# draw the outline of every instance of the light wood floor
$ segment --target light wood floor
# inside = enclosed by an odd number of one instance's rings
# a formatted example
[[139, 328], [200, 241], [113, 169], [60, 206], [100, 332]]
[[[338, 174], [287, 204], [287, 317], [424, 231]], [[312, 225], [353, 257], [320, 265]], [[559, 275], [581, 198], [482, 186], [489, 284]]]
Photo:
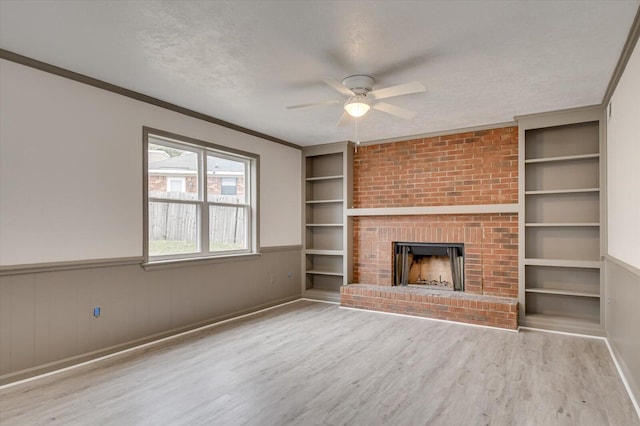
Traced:
[[639, 421], [603, 341], [534, 331], [516, 333], [338, 308], [329, 304], [301, 301], [260, 314], [216, 327], [189, 338], [52, 377], [4, 389], [0, 394], [0, 422], [1, 426], [50, 424], [181, 425], [287, 425], [385, 425], [640, 425]]

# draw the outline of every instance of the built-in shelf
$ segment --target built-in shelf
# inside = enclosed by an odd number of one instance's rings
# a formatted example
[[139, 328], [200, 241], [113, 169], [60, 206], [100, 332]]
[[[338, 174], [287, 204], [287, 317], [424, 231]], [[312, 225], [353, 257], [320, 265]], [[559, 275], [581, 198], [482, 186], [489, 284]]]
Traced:
[[600, 298], [600, 293], [581, 291], [566, 290], [558, 289], [533, 288], [530, 287], [525, 289], [525, 292], [530, 293], [552, 294], [557, 295], [574, 296], [583, 297]]
[[540, 322], [558, 322], [567, 323], [573, 325], [591, 325], [591, 326], [599, 324], [599, 318], [593, 317], [581, 317], [568, 315], [556, 314], [528, 313], [528, 319], [533, 321]]
[[574, 155], [553, 157], [543, 158], [534, 158], [524, 160], [525, 164], [537, 163], [552, 162], [556, 162], [571, 161], [587, 159], [594, 158], [598, 158], [601, 156], [597, 153], [590, 154]]
[[537, 313], [527, 313], [525, 319], [520, 321], [520, 326], [526, 327], [552, 329], [560, 331], [573, 332], [582, 334], [603, 335], [604, 333], [600, 323], [599, 315], [595, 315], [591, 317], [577, 317], [568, 315]]
[[520, 246], [520, 325], [561, 331], [600, 335], [604, 333], [603, 320], [604, 302], [601, 296], [602, 261], [601, 224], [604, 220], [601, 191], [603, 172], [601, 165], [602, 140], [600, 140], [602, 112], [599, 107], [543, 116], [531, 116], [519, 120], [520, 201], [524, 214], [519, 216]]
[[326, 271], [316, 270], [307, 270], [306, 273], [311, 274], [320, 275], [339, 276], [343, 276], [343, 273], [337, 272]]
[[308, 200], [307, 199], [306, 204], [326, 204], [341, 203], [344, 201], [341, 199], [335, 199], [331, 200]]
[[535, 190], [525, 191], [525, 195], [536, 195], [559, 194], [583, 193], [594, 192], [599, 192], [601, 188], [579, 188], [575, 189], [566, 189], [544, 190]]
[[305, 298], [316, 300], [322, 300], [331, 302], [335, 302], [340, 303], [340, 293], [332, 290], [325, 290], [316, 288], [312, 288], [303, 290], [302, 295]]
[[310, 182], [317, 181], [322, 181], [331, 180], [342, 179], [343, 177], [343, 175], [331, 175], [333, 176], [328, 176], [310, 177], [306, 178], [306, 181]]
[[596, 222], [590, 223], [577, 223], [571, 222], [573, 223], [526, 223], [525, 226], [528, 227], [597, 227], [601, 224]]
[[304, 249], [302, 293], [304, 297], [318, 298], [325, 300], [339, 300], [340, 287], [350, 282], [352, 260], [348, 257], [351, 244], [352, 229], [351, 218], [345, 217], [345, 206], [352, 204], [352, 183], [353, 143], [344, 142], [303, 148], [303, 174], [305, 182], [303, 188], [304, 223], [303, 242]]
[[534, 266], [549, 266], [558, 267], [581, 268], [600, 268], [602, 262], [591, 260], [576, 260], [554, 259], [545, 259], [529, 258], [524, 260], [524, 264]]

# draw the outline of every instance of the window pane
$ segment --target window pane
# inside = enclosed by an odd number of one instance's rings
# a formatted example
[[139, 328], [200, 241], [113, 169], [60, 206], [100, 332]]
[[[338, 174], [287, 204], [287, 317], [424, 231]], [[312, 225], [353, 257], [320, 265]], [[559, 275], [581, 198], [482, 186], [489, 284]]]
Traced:
[[176, 148], [158, 143], [151, 143], [152, 140], [159, 141], [151, 138], [148, 147], [148, 188], [150, 197], [170, 199], [185, 199], [194, 200], [198, 199], [198, 154], [195, 152]]
[[228, 152], [224, 148], [191, 139], [183, 142], [178, 135], [155, 135], [147, 133], [146, 191], [148, 198], [146, 205], [148, 225], [148, 236], [146, 258], [153, 262], [168, 259], [180, 259], [215, 256], [247, 251], [252, 249], [252, 209], [258, 207], [250, 204], [254, 199], [251, 184], [252, 167], [257, 165], [258, 159]]
[[245, 207], [214, 206], [210, 206], [209, 213], [209, 231], [210, 251], [240, 250], [247, 248], [246, 235]]
[[197, 206], [184, 204], [170, 203], [150, 202], [148, 211], [149, 221], [149, 256], [172, 255], [194, 253], [198, 252], [197, 243], [197, 228], [198, 230]]
[[208, 155], [207, 160], [207, 183], [208, 201], [235, 204], [241, 203], [242, 204], [246, 203], [246, 193], [247, 189], [245, 183], [246, 179], [246, 162], [232, 160], [218, 156]]

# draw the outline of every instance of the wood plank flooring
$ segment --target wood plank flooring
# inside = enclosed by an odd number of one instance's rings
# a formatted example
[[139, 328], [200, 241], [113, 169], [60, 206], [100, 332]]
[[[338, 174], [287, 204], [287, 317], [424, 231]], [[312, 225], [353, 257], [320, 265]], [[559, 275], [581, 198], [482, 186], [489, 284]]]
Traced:
[[79, 425], [385, 425], [640, 425], [639, 421], [603, 340], [529, 331], [518, 333], [386, 315], [378, 313], [342, 309], [330, 304], [301, 301], [219, 326], [170, 343], [0, 391], [0, 422], [1, 426], [50, 424]]

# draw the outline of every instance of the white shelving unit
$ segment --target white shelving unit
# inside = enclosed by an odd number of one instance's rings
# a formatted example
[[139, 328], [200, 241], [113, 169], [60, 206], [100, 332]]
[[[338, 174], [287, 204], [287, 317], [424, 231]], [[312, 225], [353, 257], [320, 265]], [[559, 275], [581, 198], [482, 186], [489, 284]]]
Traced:
[[518, 118], [520, 134], [520, 251], [520, 325], [602, 336], [604, 328], [604, 304], [601, 295], [601, 268], [603, 208], [601, 192], [604, 176], [602, 168], [602, 111], [600, 107]]
[[351, 262], [350, 253], [352, 231], [351, 226], [352, 219], [347, 217], [346, 210], [352, 200], [352, 176], [353, 146], [348, 142], [310, 147], [303, 150], [303, 173], [304, 179], [303, 198], [304, 202], [303, 259], [303, 272], [304, 280], [302, 284], [303, 296], [327, 300], [339, 300], [339, 288], [350, 281]]

